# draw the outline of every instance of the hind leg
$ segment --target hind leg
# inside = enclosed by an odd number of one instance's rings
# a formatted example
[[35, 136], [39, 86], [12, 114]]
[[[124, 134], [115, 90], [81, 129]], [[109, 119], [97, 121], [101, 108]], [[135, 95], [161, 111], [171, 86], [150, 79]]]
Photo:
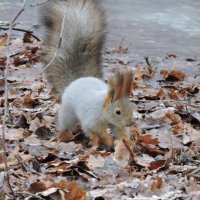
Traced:
[[62, 104], [59, 110], [58, 117], [58, 125], [60, 130], [65, 131], [74, 131], [78, 125], [79, 123], [79, 121], [74, 112], [71, 106], [64, 106]]

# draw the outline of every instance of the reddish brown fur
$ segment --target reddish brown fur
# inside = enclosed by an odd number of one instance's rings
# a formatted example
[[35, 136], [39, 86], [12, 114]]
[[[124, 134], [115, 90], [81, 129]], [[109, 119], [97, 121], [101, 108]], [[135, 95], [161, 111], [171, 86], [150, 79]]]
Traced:
[[115, 91], [114, 100], [115, 100], [119, 99], [122, 95], [123, 89], [124, 78], [123, 73], [119, 71], [115, 76], [115, 84], [116, 82], [115, 87]]
[[[108, 82], [109, 89], [108, 93], [109, 99], [117, 100], [124, 96], [129, 97], [131, 93], [133, 80], [133, 74], [132, 70], [128, 69], [123, 69], [125, 70], [118, 70], [116, 73], [109, 77]], [[108, 99], [107, 97], [106, 99]], [[107, 101], [106, 102], [107, 104]]]
[[133, 78], [133, 72], [130, 70], [126, 70], [124, 74], [124, 78], [123, 91], [125, 96], [130, 96], [132, 90]]

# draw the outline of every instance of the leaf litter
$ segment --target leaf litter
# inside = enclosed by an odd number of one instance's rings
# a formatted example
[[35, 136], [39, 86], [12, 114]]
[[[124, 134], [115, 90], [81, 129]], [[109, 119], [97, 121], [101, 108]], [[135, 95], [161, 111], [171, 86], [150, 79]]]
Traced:
[[[154, 60], [157, 58], [146, 58], [130, 53], [127, 48], [120, 47], [113, 50], [107, 49], [104, 55], [104, 70], [105, 78], [116, 67], [123, 67], [128, 66], [134, 69], [134, 82], [131, 100], [134, 105], [133, 115], [135, 125], [129, 128], [130, 137], [115, 142], [114, 151], [93, 145], [98, 140], [95, 136], [88, 142], [80, 128], [74, 133], [58, 133], [56, 126], [56, 115], [59, 108], [59, 98], [51, 94], [42, 75], [40, 59], [42, 43], [34, 40], [29, 34], [25, 34], [23, 38], [16, 38], [11, 41], [12, 62], [8, 79], [9, 83], [9, 117], [6, 123], [6, 133], [7, 163], [9, 167], [10, 183], [18, 199], [67, 199], [71, 200], [88, 199], [189, 199], [200, 199], [200, 147], [200, 81], [196, 75], [200, 68], [198, 59], [191, 63], [190, 61], [176, 57], [165, 57], [161, 63]], [[0, 199], [12, 199], [9, 189], [5, 184], [4, 175], [5, 165], [1, 152], [0, 157]], [[1, 53], [0, 64], [1, 75], [3, 73], [6, 60], [4, 55], [6, 35], [2, 35], [0, 42], [0, 49]], [[2, 91], [0, 99], [0, 111], [3, 115], [4, 103]], [[180, 61], [177, 67], [172, 66], [173, 59]], [[0, 129], [0, 143], [2, 143], [2, 133]], [[4, 82], [0, 81], [3, 91]]]

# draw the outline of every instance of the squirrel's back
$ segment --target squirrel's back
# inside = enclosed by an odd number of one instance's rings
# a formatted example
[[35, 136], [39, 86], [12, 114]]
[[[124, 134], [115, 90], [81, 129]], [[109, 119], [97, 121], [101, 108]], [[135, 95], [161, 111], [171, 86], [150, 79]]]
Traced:
[[[89, 76], [100, 77], [102, 76], [101, 63], [101, 56], [105, 38], [105, 24], [104, 15], [102, 10], [96, 1], [92, 0], [50, 0], [42, 6], [40, 13], [42, 22], [45, 26], [46, 30], [46, 35], [44, 42], [46, 46], [45, 49], [44, 62], [46, 66], [54, 56], [54, 55], [59, 44], [61, 30], [62, 28], [62, 37], [60, 46], [57, 54], [54, 60], [45, 71], [48, 81], [53, 87], [54, 91], [58, 94], [62, 94], [66, 86], [73, 81], [81, 77], [85, 77]], [[63, 20], [63, 26], [61, 25]]]

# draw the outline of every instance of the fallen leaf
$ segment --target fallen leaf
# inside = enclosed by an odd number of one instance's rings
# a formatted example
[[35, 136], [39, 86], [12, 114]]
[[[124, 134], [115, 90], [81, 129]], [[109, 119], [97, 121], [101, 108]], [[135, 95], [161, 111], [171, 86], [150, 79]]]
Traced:
[[42, 126], [38, 128], [35, 132], [35, 133], [38, 137], [39, 138], [43, 140], [47, 140], [51, 138], [52, 138], [53, 135], [50, 129], [45, 126]]
[[153, 92], [153, 96], [152, 93], [150, 95], [146, 96], [144, 96], [145, 99], [150, 100], [158, 100], [162, 99], [162, 98], [164, 95], [164, 90], [165, 89], [161, 88], [157, 91], [156, 92], [155, 96]]
[[95, 156], [93, 155], [89, 155], [89, 157], [87, 161], [88, 162], [88, 166], [94, 168], [99, 168], [97, 167], [102, 168], [103, 168], [105, 164], [105, 158], [104, 158], [100, 155]]
[[128, 165], [130, 158], [130, 153], [129, 151], [122, 140], [118, 140], [120, 141], [116, 141], [116, 143], [114, 155], [114, 160], [118, 165], [122, 167], [126, 167]]
[[29, 125], [25, 116], [26, 115], [21, 114], [15, 124], [15, 128], [28, 128], [29, 126]]
[[61, 142], [67, 142], [73, 139], [74, 137], [72, 132], [68, 131], [62, 131], [62, 129], [59, 133], [58, 138]]
[[159, 188], [160, 190], [160, 188], [162, 184], [162, 178], [158, 176], [156, 180], [152, 183], [151, 187], [151, 191], [154, 192], [156, 192]]
[[29, 192], [36, 194], [36, 193], [44, 191], [47, 189], [46, 184], [43, 182], [35, 182], [31, 184], [28, 190], [29, 190]]
[[135, 157], [135, 162], [141, 166], [146, 167], [148, 167], [150, 164], [151, 163], [154, 161], [155, 161], [153, 157], [147, 154], [143, 154], [145, 153], [142, 154]]
[[73, 181], [68, 187], [68, 191], [65, 195], [65, 199], [70, 200], [86, 200], [86, 191], [79, 187], [75, 181]]
[[0, 58], [0, 65], [5, 65], [7, 60], [7, 57], [2, 57], [4, 58]]
[[157, 138], [152, 138], [152, 135], [144, 134], [146, 135], [140, 135], [137, 137], [137, 141], [139, 142], [143, 142], [147, 144], [151, 144], [155, 145], [159, 144], [159, 142]]
[[170, 71], [170, 70], [163, 69], [159, 72], [162, 74], [166, 81], [181, 81], [185, 79], [185, 74], [182, 72], [178, 70], [174, 70]]
[[181, 122], [181, 118], [178, 114], [172, 113], [166, 113], [166, 117], [170, 119], [172, 122], [172, 124], [176, 124], [180, 122]]
[[33, 40], [31, 33], [27, 32], [26, 34], [25, 32], [23, 39], [23, 43], [33, 43], [33, 42], [32, 38]]
[[152, 162], [151, 161], [149, 168], [149, 169], [154, 170], [162, 167], [166, 165], [167, 161], [165, 160], [157, 160]]
[[0, 41], [0, 47], [4, 45], [6, 42], [8, 38], [8, 34], [5, 35], [5, 37], [4, 35]]
[[145, 67], [146, 66], [148, 70], [148, 72], [147, 72], [142, 76], [149, 78], [151, 78], [155, 73], [155, 68], [150, 64], [149, 59], [148, 57], [145, 57], [146, 63]]
[[178, 94], [174, 91], [168, 91], [168, 93], [171, 99], [176, 100], [180, 99], [179, 98]]

